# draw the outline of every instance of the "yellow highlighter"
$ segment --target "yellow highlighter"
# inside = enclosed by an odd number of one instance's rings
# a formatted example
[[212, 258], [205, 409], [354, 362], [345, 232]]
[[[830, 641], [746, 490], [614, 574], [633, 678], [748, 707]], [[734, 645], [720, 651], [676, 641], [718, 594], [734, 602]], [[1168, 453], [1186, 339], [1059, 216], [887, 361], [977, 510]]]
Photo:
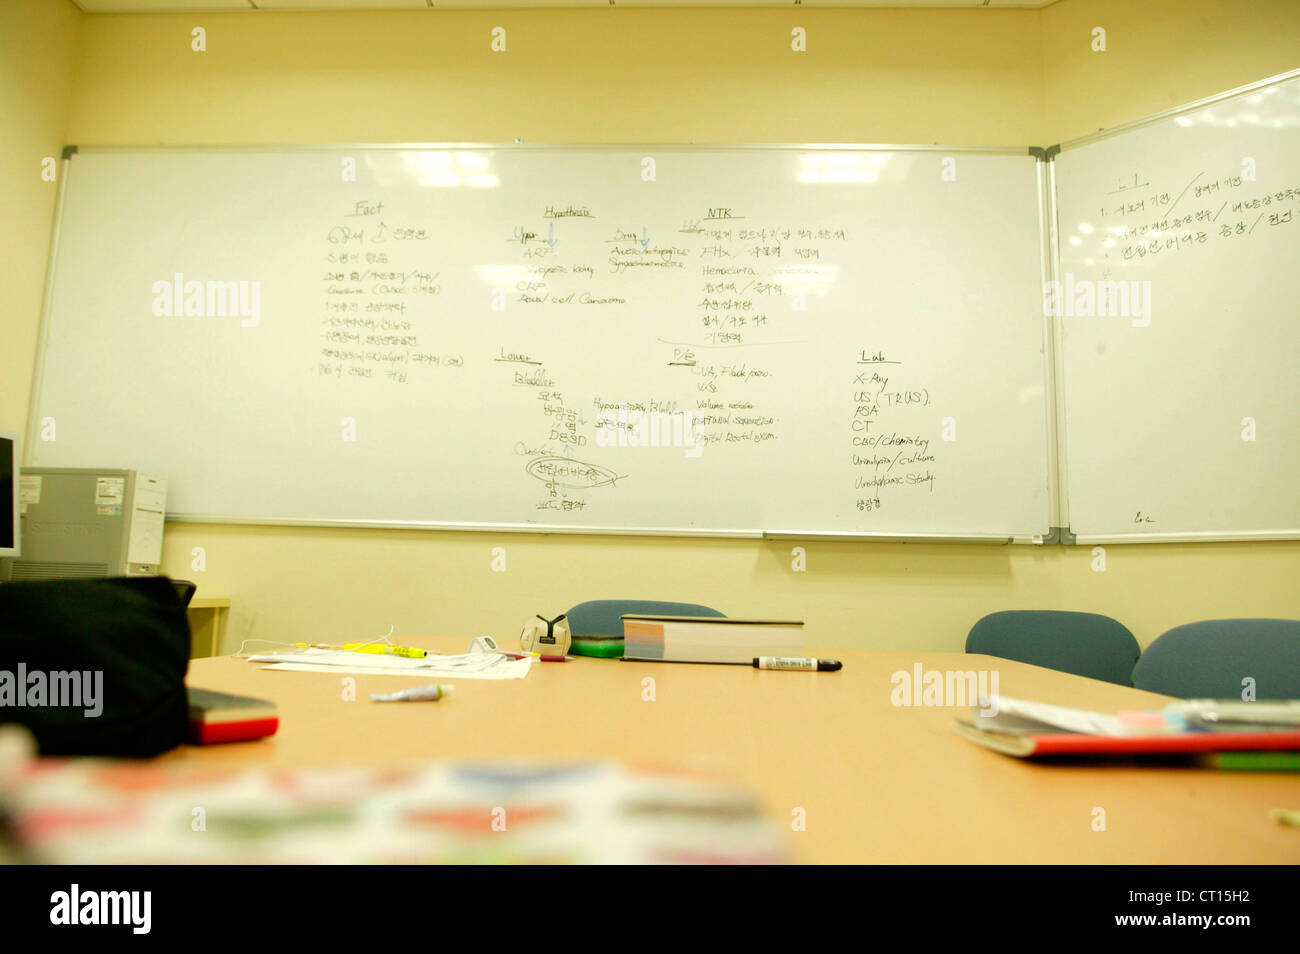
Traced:
[[393, 655], [408, 658], [425, 658], [427, 654], [426, 650], [421, 648], [396, 646], [379, 643], [345, 643], [342, 648], [346, 651], [375, 654]]

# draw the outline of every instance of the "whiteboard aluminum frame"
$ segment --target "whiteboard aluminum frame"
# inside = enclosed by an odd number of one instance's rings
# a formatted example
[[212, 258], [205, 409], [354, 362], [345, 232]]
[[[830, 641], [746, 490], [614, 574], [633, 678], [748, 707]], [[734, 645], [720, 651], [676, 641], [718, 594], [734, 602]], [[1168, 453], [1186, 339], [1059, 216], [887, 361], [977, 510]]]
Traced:
[[[1279, 541], [1300, 539], [1300, 528], [1286, 530], [1181, 532], [1117, 534], [1076, 534], [1070, 529], [1069, 518], [1068, 469], [1064, 396], [1063, 357], [1061, 353], [1061, 323], [1058, 318], [1054, 335], [1058, 355], [1054, 374], [1059, 410], [1055, 437], [1059, 444], [1057, 463], [1059, 482], [1059, 502], [1062, 524], [1062, 543], [1083, 545], [1110, 544], [1192, 543]], [[1295, 69], [1136, 120], [1063, 142], [1051, 150], [1055, 154], [1086, 145], [1172, 118], [1221, 102], [1300, 78], [1300, 69]], [[1051, 185], [1051, 214], [1053, 278], [1060, 277], [1060, 251], [1057, 216], [1056, 178], [1054, 161], [1049, 161]]]
[[417, 530], [441, 532], [477, 532], [596, 535], [613, 536], [659, 536], [760, 539], [764, 536], [763, 531], [750, 529], [625, 527], [510, 523], [381, 520], [333, 518], [234, 516], [210, 514], [169, 514], [165, 518], [167, 522], [205, 524], [217, 524], [311, 528], [322, 527], [387, 530]]
[[1220, 102], [1276, 85], [1300, 77], [1300, 68], [1239, 87], [1116, 126], [1101, 129], [1096, 132], [1064, 141], [1054, 148], [1058, 153], [1085, 145], [1158, 122]]
[[59, 165], [59, 181], [49, 246], [46, 273], [42, 296], [41, 318], [34, 361], [25, 440], [22, 449], [24, 466], [31, 466], [39, 428], [37, 398], [41, 392], [44, 381], [45, 354], [47, 349], [55, 274], [55, 263], [58, 254], [68, 178], [70, 167], [70, 158], [66, 152]]
[[764, 531], [761, 535], [765, 541], [794, 540], [811, 540], [830, 541], [953, 544], [970, 544], [1005, 545], [1013, 543], [1043, 543], [1042, 537], [1028, 537], [1003, 534], [976, 534], [952, 535], [937, 533], [883, 533], [842, 531]]
[[[1064, 473], [1060, 468], [1062, 442], [1059, 429], [1064, 420], [1060, 367], [1059, 321], [1042, 307], [1046, 445], [1048, 458], [1046, 466], [1049, 513], [1049, 534], [1038, 542], [1054, 544], [1061, 542], [1064, 527], [1068, 527], [1068, 509], [1063, 485]], [[1059, 271], [1056, 253], [1057, 228], [1052, 153], [1045, 153], [1037, 163], [1037, 174], [1040, 238], [1040, 270], [1042, 282], [1040, 301], [1044, 301], [1048, 283], [1057, 280]]]
[[[1051, 387], [1051, 461], [1049, 469], [1054, 476], [1054, 505], [1053, 542], [1072, 543], [1076, 541], [1070, 529], [1070, 520], [1066, 433], [1067, 421], [1065, 403], [1063, 322], [1060, 317], [1049, 315], [1044, 305], [1044, 319], [1048, 325], [1046, 339], [1048, 343]], [[1061, 274], [1054, 154], [1041, 164], [1044, 168], [1047, 212], [1044, 229], [1047, 257], [1045, 282], [1059, 282]]]
[[522, 150], [563, 150], [609, 152], [633, 149], [687, 151], [840, 151], [968, 153], [1032, 157], [1031, 146], [951, 146], [916, 144], [790, 143], [712, 143], [632, 142], [610, 143], [564, 142], [518, 142], [448, 142], [297, 144], [130, 145], [78, 145], [66, 147], [72, 154], [153, 153], [230, 153], [325, 152], [352, 150], [388, 151], [435, 151], [461, 149]]
[[1269, 530], [1265, 531], [1206, 531], [1190, 533], [1171, 532], [1167, 533], [1143, 533], [1127, 535], [1090, 534], [1072, 535], [1067, 542], [1080, 545], [1115, 544], [1194, 543], [1291, 541], [1300, 539], [1300, 530]]
[[[1047, 243], [1052, 196], [1044, 197], [1041, 150], [1026, 146], [948, 146], [933, 144], [772, 143], [637, 143], [529, 142], [517, 141], [510, 143], [460, 142], [424, 143], [256, 144], [190, 145], [70, 145], [64, 148], [46, 275], [27, 427], [28, 439], [23, 445], [26, 458], [38, 428], [38, 398], [43, 380], [54, 279], [71, 157], [78, 154], [126, 154], [327, 152], [366, 151], [524, 150], [621, 151], [632, 149], [686, 151], [820, 151], [967, 154], [1020, 156], [1035, 161], [1039, 193], [1038, 200], [1040, 243]], [[758, 539], [815, 539], [890, 542], [995, 544], [1021, 543], [1038, 545], [1055, 542], [1056, 495], [1051, 490], [1055, 477], [1051, 410], [1056, 387], [1049, 363], [1044, 381], [1048, 434], [1048, 535], [907, 533], [860, 531], [819, 531], [744, 529], [577, 526], [541, 524], [336, 519], [328, 518], [243, 516], [216, 514], [166, 513], [165, 522], [232, 525], [477, 532]], [[1050, 325], [1043, 325], [1044, 354], [1051, 354]]]

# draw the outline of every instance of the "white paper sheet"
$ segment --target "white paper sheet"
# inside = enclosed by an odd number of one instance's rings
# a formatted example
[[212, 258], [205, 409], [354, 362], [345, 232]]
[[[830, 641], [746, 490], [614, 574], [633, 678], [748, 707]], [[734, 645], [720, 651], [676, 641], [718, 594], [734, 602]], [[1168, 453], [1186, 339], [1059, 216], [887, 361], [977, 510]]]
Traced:
[[514, 659], [498, 654], [466, 654], [428, 657], [417, 659], [385, 655], [344, 652], [311, 648], [300, 652], [250, 654], [247, 660], [265, 670], [308, 672], [327, 672], [372, 675], [407, 675], [431, 679], [440, 678], [502, 680], [525, 678], [532, 667], [532, 658]]
[[989, 706], [996, 706], [996, 715], [990, 716], [980, 715], [985, 707], [977, 706], [972, 709], [973, 721], [977, 728], [1016, 733], [1032, 733], [1044, 731], [1063, 731], [1100, 736], [1122, 736], [1128, 734], [1116, 716], [1085, 710], [999, 696]]

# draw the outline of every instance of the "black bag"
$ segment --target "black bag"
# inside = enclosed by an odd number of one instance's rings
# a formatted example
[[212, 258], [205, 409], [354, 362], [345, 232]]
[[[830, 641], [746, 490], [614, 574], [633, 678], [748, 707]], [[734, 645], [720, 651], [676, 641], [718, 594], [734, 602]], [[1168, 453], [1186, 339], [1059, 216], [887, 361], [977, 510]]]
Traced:
[[20, 722], [34, 733], [42, 755], [153, 756], [181, 743], [188, 733], [188, 705], [184, 681], [190, 654], [190, 636], [185, 608], [171, 581], [164, 577], [93, 580], [62, 580], [0, 584], [0, 722]]

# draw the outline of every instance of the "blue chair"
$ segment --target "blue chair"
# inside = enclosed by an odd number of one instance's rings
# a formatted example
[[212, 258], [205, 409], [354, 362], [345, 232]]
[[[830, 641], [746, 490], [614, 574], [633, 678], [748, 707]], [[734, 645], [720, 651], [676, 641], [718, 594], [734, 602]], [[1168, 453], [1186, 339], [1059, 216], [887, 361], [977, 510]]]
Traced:
[[1241, 699], [1243, 691], [1242, 679], [1254, 679], [1256, 700], [1300, 699], [1300, 620], [1250, 618], [1212, 620], [1186, 624], [1167, 631], [1147, 647], [1133, 671], [1133, 685], [1139, 689], [1184, 698]]
[[622, 614], [717, 617], [725, 617], [720, 611], [698, 604], [663, 601], [631, 600], [594, 600], [580, 603], [568, 611], [566, 615], [572, 637], [571, 654], [614, 658], [622, 655], [624, 642]]
[[967, 638], [965, 648], [968, 653], [980, 653], [1018, 661], [1126, 686], [1130, 685], [1134, 664], [1140, 653], [1137, 641], [1127, 628], [1113, 618], [1091, 613], [1059, 611], [1002, 611], [985, 616], [974, 625]]

